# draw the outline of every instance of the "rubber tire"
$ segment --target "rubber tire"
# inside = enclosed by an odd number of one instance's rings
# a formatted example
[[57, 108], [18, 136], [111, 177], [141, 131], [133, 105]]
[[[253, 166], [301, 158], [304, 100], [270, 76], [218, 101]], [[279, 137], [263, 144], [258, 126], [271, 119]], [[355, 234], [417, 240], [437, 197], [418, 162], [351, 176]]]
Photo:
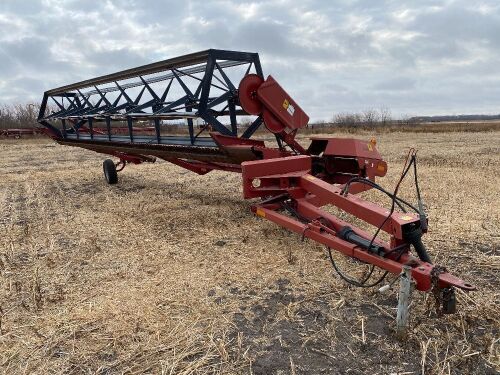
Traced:
[[103, 169], [105, 178], [108, 184], [113, 185], [111, 184], [116, 184], [118, 181], [118, 176], [115, 164], [112, 159], [106, 159], [103, 163]]

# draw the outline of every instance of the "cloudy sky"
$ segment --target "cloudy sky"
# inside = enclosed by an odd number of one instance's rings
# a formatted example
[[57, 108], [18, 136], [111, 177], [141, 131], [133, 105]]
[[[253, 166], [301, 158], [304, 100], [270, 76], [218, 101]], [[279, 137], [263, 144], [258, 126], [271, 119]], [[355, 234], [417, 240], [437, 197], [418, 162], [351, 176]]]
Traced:
[[185, 0], [0, 0], [0, 104], [40, 100], [44, 90], [126, 68], [210, 48], [218, 48], [259, 52], [265, 74], [272, 74], [315, 120], [330, 119], [335, 113], [387, 106], [396, 115], [484, 113], [500, 113], [500, 1], [454, 1], [294, 0], [236, 1]]

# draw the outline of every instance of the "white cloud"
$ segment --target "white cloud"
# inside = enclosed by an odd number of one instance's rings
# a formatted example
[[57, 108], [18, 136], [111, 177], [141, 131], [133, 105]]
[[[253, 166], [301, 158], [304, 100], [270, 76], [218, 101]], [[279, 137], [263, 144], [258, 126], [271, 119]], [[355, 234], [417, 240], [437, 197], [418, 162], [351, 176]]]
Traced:
[[0, 103], [42, 99], [42, 91], [67, 83], [137, 65], [209, 48], [220, 48], [260, 52], [264, 73], [274, 75], [309, 113], [313, 119], [328, 119], [336, 112], [349, 110], [356, 111], [385, 105], [391, 108], [393, 113], [427, 114], [448, 112], [499, 112], [500, 52], [500, 5], [495, 1], [481, 1], [473, 6], [466, 0], [436, 2], [431, 0], [386, 2], [371, 1], [271, 0], [264, 1], [194, 0], [182, 2], [171, 0], [25, 0], [1, 0], [0, 9]]

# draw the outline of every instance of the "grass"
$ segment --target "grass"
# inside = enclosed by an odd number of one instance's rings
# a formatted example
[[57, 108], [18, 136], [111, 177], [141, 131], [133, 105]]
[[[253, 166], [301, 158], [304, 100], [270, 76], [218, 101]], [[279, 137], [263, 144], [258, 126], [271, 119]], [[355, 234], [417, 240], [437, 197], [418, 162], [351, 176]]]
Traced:
[[[401, 343], [394, 337], [396, 290], [382, 295], [373, 290], [352, 289], [333, 275], [323, 248], [250, 214], [250, 203], [242, 200], [240, 175], [216, 172], [201, 177], [164, 162], [127, 167], [119, 176], [120, 184], [107, 187], [102, 176], [102, 155], [75, 148], [62, 147], [44, 139], [2, 140], [0, 146], [0, 369], [7, 374], [122, 374], [156, 373], [173, 374], [303, 374], [308, 373], [405, 374], [494, 374], [499, 368], [499, 282], [500, 132], [417, 133], [398, 132], [377, 134], [378, 146], [390, 166], [388, 176], [378, 182], [391, 189], [399, 174], [406, 150], [411, 146], [419, 148], [419, 168], [422, 193], [430, 215], [430, 231], [424, 238], [436, 263], [445, 265], [454, 273], [478, 286], [477, 293], [458, 293], [458, 314], [436, 318], [432, 296], [414, 292], [411, 310], [411, 332], [406, 342]], [[411, 187], [408, 180], [403, 192], [410, 197]], [[370, 139], [370, 131], [355, 136]], [[381, 199], [374, 192], [367, 197]]]
[[418, 133], [457, 133], [470, 132], [474, 133], [481, 132], [495, 132], [500, 131], [500, 121], [495, 120], [489, 121], [479, 121], [461, 122], [457, 121], [453, 122], [422, 122], [408, 123], [410, 122], [389, 123], [385, 125], [379, 124], [370, 125], [362, 124], [355, 125], [351, 124], [309, 124], [308, 133], [335, 133], [339, 131], [343, 132], [358, 133], [361, 131], [369, 131], [376, 134], [383, 133], [401, 132]]

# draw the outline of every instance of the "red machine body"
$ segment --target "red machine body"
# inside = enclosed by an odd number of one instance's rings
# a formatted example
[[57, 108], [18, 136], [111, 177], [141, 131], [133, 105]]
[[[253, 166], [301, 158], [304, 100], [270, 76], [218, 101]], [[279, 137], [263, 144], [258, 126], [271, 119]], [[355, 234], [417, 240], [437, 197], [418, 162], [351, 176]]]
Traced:
[[[312, 159], [308, 156], [293, 156], [274, 160], [247, 162], [243, 163], [242, 169], [245, 198], [285, 196], [292, 197], [294, 208], [302, 218], [307, 218], [307, 223], [279, 212], [280, 202], [271, 198], [253, 206], [253, 210], [258, 216], [267, 219], [346, 255], [374, 265], [392, 273], [401, 274], [403, 265], [412, 265], [412, 274], [418, 290], [427, 291], [432, 287], [432, 271], [434, 266], [415, 257], [408, 252], [400, 255], [391, 252], [393, 248], [405, 243], [405, 233], [420, 226], [420, 219], [417, 214], [395, 212], [388, 216], [388, 210], [351, 194], [346, 195], [342, 194], [342, 186], [331, 184], [311, 175]], [[373, 241], [382, 249], [380, 253], [375, 254], [338, 236], [338, 232], [350, 224], [321, 209], [325, 204], [331, 204], [383, 230], [391, 235], [391, 244], [377, 240]], [[474, 290], [473, 286], [443, 271], [438, 277], [440, 288], [457, 287], [464, 290]], [[372, 235], [360, 229], [351, 227], [358, 236], [369, 239]]]
[[[256, 54], [214, 50], [188, 55], [51, 90], [46, 93], [38, 121], [48, 129], [48, 134], [61, 144], [80, 147], [117, 157], [122, 169], [128, 163], [152, 162], [160, 158], [201, 175], [216, 170], [242, 173], [244, 199], [260, 198], [251, 208], [255, 214], [347, 256], [394, 274], [400, 274], [404, 266], [410, 266], [418, 291], [433, 291], [440, 299], [445, 313], [455, 312], [454, 287], [467, 291], [474, 290], [474, 286], [454, 276], [443, 267], [434, 265], [421, 240], [427, 229], [427, 221], [420, 198], [417, 207], [397, 197], [400, 184], [413, 165], [418, 196], [415, 153], [410, 153], [394, 192], [389, 192], [376, 183], [377, 178], [385, 176], [388, 168], [377, 149], [375, 139], [370, 141], [329, 137], [313, 137], [308, 147], [303, 147], [295, 138], [298, 130], [307, 126], [309, 118], [295, 100], [269, 75], [265, 81]], [[190, 133], [190, 139], [161, 134], [160, 127], [162, 120], [186, 118]], [[376, 227], [377, 231], [373, 234], [341, 219], [321, 207], [331, 205]], [[374, 188], [391, 198], [393, 206], [389, 209], [360, 198], [357, 194]], [[223, 70], [245, 63], [250, 64], [237, 89]], [[269, 147], [264, 140], [249, 139], [262, 122], [276, 139], [278, 147]], [[238, 137], [237, 113], [259, 117]], [[171, 84], [177, 80], [186, 95], [176, 100], [165, 100]], [[180, 78], [204, 72], [197, 89], [191, 91]], [[197, 116], [203, 118], [208, 124], [195, 134], [192, 119]], [[116, 171], [109, 161], [104, 165], [106, 178], [114, 175], [112, 183], [117, 183]], [[58, 105], [60, 111], [46, 115], [46, 103], [49, 97]], [[214, 117], [228, 113], [231, 123], [230, 131]], [[157, 94], [151, 85], [160, 81], [169, 82], [162, 94]], [[134, 101], [125, 90], [139, 86], [144, 87]], [[112, 133], [111, 120], [127, 122], [128, 128], [115, 127], [117, 135]], [[224, 91], [217, 97], [211, 97], [211, 85]], [[155, 126], [133, 127], [132, 121], [147, 122]], [[391, 240], [383, 242], [377, 236], [380, 231], [386, 232]], [[210, 83], [216, 70], [222, 75], [217, 84]], [[139, 77], [141, 81], [118, 84], [117, 80], [128, 80]], [[143, 102], [142, 95], [147, 90], [153, 98]], [[142, 77], [165, 71], [171, 71], [163, 76]], [[50, 123], [56, 120], [62, 121], [62, 130]], [[209, 130], [210, 137], [197, 137], [204, 130]], [[89, 97], [99, 97], [97, 104], [90, 103]], [[226, 101], [227, 106], [219, 110], [213, 109]], [[99, 122], [106, 122], [106, 128], [94, 126]], [[249, 73], [251, 65], [256, 67], [256, 74]], [[117, 92], [114, 100], [106, 94]], [[89, 87], [93, 89], [82, 94], [82, 89]], [[366, 286], [364, 280], [355, 286]], [[207, 59], [207, 66], [198, 65]], [[127, 129], [128, 136], [119, 135]]]
[[[272, 124], [274, 127], [274, 133], [280, 132], [285, 128], [289, 130], [294, 130], [306, 127], [309, 121], [309, 117], [291, 97], [276, 81], [272, 76], [269, 76], [264, 83], [261, 84], [257, 91], [257, 98], [263, 103], [263, 113], [265, 125]], [[278, 122], [281, 126], [275, 126]]]
[[[418, 290], [428, 291], [432, 288], [442, 290], [435, 295], [446, 295], [442, 301], [444, 313], [455, 312], [453, 286], [467, 291], [474, 290], [474, 286], [450, 274], [443, 268], [433, 266], [420, 239], [427, 229], [427, 218], [423, 219], [423, 210], [412, 213], [388, 210], [358, 197], [357, 193], [376, 187], [375, 178], [386, 176], [388, 164], [383, 160], [376, 147], [376, 141], [322, 137], [313, 137], [307, 150], [297, 147], [294, 137], [297, 130], [307, 125], [308, 117], [270, 75], [265, 82], [254, 76], [246, 76], [240, 84], [240, 97], [243, 107], [255, 114], [262, 113], [267, 127], [271, 132], [281, 135], [285, 141], [303, 155], [242, 162], [243, 196], [248, 199], [260, 197], [264, 201], [254, 205], [252, 209], [259, 216], [300, 234], [346, 255], [396, 274], [401, 273], [404, 265], [412, 265], [412, 275]], [[328, 203], [390, 234], [390, 243], [385, 243], [363, 230], [355, 227], [322, 209]], [[413, 256], [410, 252], [411, 244], [417, 249], [418, 257]], [[288, 212], [283, 212], [283, 208], [288, 208]]]

